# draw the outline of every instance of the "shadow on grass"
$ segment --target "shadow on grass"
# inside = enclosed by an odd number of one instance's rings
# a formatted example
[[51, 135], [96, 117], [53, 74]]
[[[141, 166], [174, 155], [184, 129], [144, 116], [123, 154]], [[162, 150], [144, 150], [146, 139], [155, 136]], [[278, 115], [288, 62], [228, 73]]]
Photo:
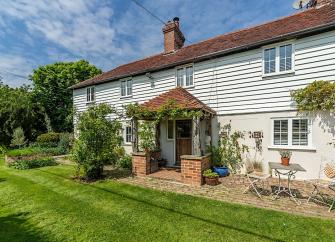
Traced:
[[32, 226], [32, 225], [28, 223], [26, 217], [27, 213], [19, 213], [15, 214], [12, 214], [0, 217], [0, 240], [3, 241], [49, 241], [43, 236], [42, 236], [40, 231]]
[[131, 176], [131, 171], [130, 169], [118, 168], [111, 167], [107, 167], [107, 169], [104, 169], [103, 175], [107, 178], [113, 179], [117, 179], [124, 178]]
[[7, 180], [4, 178], [0, 178], [0, 182], [5, 182]]
[[[254, 232], [250, 230], [247, 230], [227, 224], [222, 223], [206, 218], [187, 213], [171, 208], [160, 205], [144, 200], [140, 199], [118, 192], [107, 189], [106, 188], [98, 187], [90, 183], [89, 187], [98, 190], [112, 194], [124, 198], [122, 199], [127, 199], [156, 208], [164, 210], [168, 212], [174, 213], [180, 215], [193, 219], [223, 228], [233, 230], [237, 232], [238, 232], [251, 235], [257, 237], [261, 239], [265, 239], [273, 241], [285, 241], [283, 240], [277, 239], [266, 235]], [[41, 170], [41, 172], [47, 173], [61, 178], [73, 181], [71, 178], [50, 172], [49, 171]]]

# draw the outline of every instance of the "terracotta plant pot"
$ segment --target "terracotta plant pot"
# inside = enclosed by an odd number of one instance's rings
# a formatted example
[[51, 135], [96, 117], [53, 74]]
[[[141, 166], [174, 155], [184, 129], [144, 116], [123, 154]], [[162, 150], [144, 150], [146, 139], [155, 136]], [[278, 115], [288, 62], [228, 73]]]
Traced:
[[211, 186], [215, 186], [219, 184], [219, 178], [217, 177], [205, 177], [205, 182], [206, 184]]
[[285, 166], [288, 166], [289, 164], [290, 158], [283, 158], [282, 156], [281, 160], [281, 164]]

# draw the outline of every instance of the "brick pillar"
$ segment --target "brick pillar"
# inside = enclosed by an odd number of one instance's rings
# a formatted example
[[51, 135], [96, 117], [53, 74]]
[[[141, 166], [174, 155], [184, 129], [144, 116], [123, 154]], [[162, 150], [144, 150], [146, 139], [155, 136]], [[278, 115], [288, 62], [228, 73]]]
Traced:
[[132, 154], [132, 171], [133, 175], [138, 176], [145, 176], [149, 174], [150, 174], [151, 167], [150, 162], [150, 156], [146, 154], [141, 152], [137, 152]]
[[182, 182], [193, 186], [201, 186], [203, 183], [203, 179], [202, 174], [204, 170], [209, 169], [211, 165], [210, 160], [210, 154], [203, 156], [195, 156], [187, 155], [181, 156], [181, 170]]

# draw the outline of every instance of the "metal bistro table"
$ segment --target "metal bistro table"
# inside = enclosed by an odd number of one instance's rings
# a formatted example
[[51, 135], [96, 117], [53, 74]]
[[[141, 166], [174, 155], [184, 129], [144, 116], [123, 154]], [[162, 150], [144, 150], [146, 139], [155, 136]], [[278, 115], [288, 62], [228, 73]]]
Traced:
[[[273, 162], [269, 162], [269, 166], [271, 170], [274, 170], [276, 176], [278, 176], [279, 182], [279, 186], [274, 195], [274, 199], [277, 199], [281, 193], [285, 193], [287, 194], [299, 205], [302, 203], [296, 199], [296, 194], [293, 194], [291, 188], [291, 180], [295, 178], [295, 174], [299, 171], [306, 172], [306, 171], [301, 165], [292, 163], [288, 166], [283, 165], [280, 163]], [[282, 186], [282, 176], [287, 176], [287, 188]]]

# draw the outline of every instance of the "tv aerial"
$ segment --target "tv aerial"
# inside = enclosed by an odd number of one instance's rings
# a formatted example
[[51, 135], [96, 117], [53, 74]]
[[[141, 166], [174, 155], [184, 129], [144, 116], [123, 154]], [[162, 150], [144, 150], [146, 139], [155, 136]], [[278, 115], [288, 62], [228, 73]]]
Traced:
[[308, 8], [315, 6], [316, 0], [295, 0], [292, 5], [294, 9], [301, 10], [299, 9]]

